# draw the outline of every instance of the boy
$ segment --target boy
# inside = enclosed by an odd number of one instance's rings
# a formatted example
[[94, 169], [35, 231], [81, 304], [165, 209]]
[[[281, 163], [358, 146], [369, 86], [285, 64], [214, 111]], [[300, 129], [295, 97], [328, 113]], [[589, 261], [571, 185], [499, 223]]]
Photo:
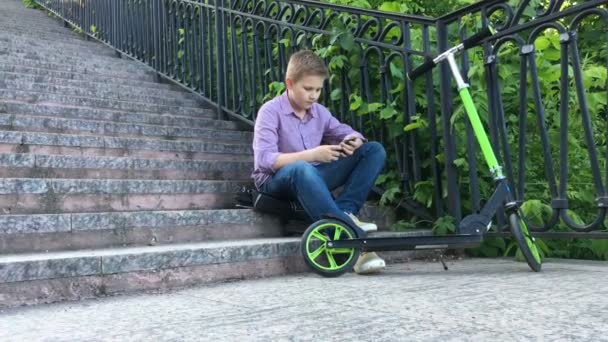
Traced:
[[[382, 145], [376, 142], [366, 142], [365, 138], [349, 126], [341, 123], [323, 106], [316, 103], [329, 73], [324, 61], [311, 51], [306, 50], [292, 54], [286, 72], [286, 92], [264, 104], [260, 109], [255, 123], [253, 144], [254, 156], [254, 170], [252, 177], [256, 186], [260, 191], [273, 195], [298, 201], [312, 221], [320, 220], [322, 214], [331, 214], [358, 225], [363, 230], [368, 232], [377, 230], [376, 224], [360, 222], [355, 216], [363, 205], [371, 188], [384, 166], [386, 154]], [[354, 268], [358, 274], [379, 272], [385, 268], [385, 262], [373, 252], [362, 254]], [[341, 186], [343, 190], [334, 201], [331, 191]]]

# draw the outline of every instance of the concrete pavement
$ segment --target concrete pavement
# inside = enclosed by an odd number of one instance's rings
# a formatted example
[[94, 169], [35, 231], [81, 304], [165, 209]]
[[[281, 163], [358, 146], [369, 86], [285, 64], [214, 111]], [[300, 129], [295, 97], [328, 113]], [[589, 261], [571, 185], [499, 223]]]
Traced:
[[347, 275], [332, 279], [322, 278], [312, 273], [212, 285], [165, 293], [134, 295], [12, 309], [0, 313], [0, 341], [311, 341], [608, 341], [608, 262], [549, 260], [541, 273], [530, 272], [526, 264], [507, 259], [468, 259], [448, 261], [449, 271], [443, 271], [440, 263], [417, 261], [389, 266], [383, 274], [372, 276]]

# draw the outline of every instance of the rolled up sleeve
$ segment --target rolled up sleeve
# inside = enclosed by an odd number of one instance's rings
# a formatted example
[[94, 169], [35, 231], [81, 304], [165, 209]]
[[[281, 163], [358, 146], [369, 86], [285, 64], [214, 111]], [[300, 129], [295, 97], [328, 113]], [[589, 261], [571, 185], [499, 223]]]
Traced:
[[269, 174], [274, 173], [273, 165], [274, 165], [280, 153], [278, 151], [278, 122], [277, 113], [270, 111], [267, 107], [263, 106], [259, 111], [256, 120], [254, 130], [253, 150], [254, 152], [254, 164], [255, 169]]

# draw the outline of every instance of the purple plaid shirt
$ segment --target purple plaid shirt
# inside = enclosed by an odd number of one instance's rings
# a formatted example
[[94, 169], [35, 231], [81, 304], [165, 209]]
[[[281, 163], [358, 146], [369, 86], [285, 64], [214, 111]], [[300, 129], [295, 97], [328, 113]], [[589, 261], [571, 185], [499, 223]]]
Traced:
[[287, 96], [287, 91], [281, 95], [267, 102], [260, 108], [255, 124], [253, 144], [254, 156], [254, 169], [252, 176], [255, 184], [258, 189], [275, 171], [272, 167], [280, 154], [298, 152], [314, 148], [322, 144], [337, 144], [353, 136], [365, 139], [360, 133], [354, 130], [348, 125], [340, 123], [324, 106], [317, 103], [313, 105], [302, 120], [295, 114]]

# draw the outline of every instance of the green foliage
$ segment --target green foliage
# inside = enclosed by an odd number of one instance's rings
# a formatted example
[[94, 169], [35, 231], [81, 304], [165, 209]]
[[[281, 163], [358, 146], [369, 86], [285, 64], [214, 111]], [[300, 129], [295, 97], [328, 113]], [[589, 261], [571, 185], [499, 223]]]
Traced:
[[42, 7], [36, 3], [35, 0], [22, 0], [22, 2], [25, 6], [26, 8], [35, 9], [39, 9]]
[[283, 82], [273, 82], [269, 84], [269, 91], [266, 95], [263, 101], [267, 101], [275, 97], [279, 96], [285, 91], [286, 87], [285, 83]]
[[456, 230], [455, 220], [453, 217], [449, 216], [444, 216], [439, 218], [434, 222], [433, 227], [433, 231], [434, 235], [436, 235], [441, 236], [450, 234], [455, 232]]

